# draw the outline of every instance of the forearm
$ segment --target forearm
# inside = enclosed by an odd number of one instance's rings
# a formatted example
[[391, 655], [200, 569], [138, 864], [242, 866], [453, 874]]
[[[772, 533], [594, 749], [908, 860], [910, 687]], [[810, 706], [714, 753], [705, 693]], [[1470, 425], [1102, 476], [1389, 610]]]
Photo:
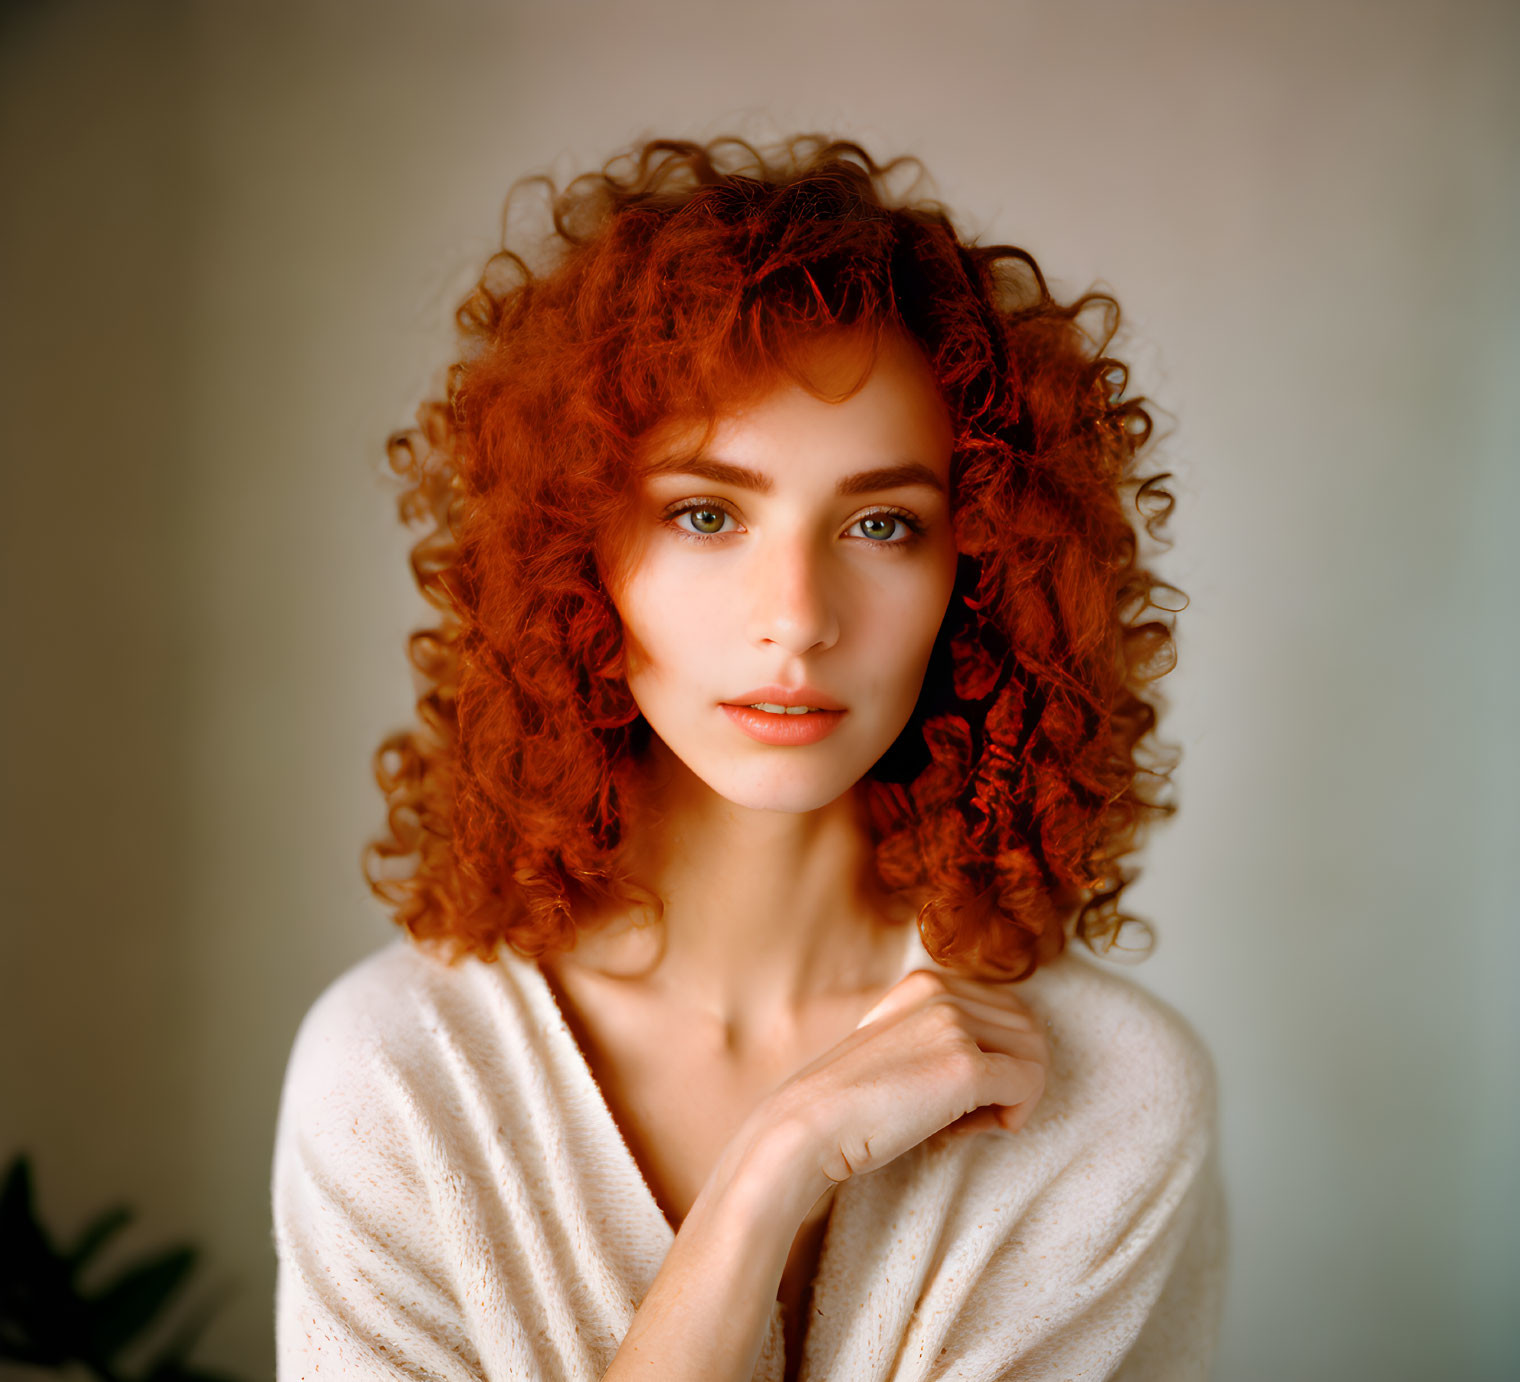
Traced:
[[762, 1347], [793, 1237], [826, 1185], [807, 1158], [802, 1131], [781, 1125], [749, 1139], [738, 1138], [719, 1162], [685, 1219], [603, 1382], [657, 1379], [661, 1382], [750, 1382]]

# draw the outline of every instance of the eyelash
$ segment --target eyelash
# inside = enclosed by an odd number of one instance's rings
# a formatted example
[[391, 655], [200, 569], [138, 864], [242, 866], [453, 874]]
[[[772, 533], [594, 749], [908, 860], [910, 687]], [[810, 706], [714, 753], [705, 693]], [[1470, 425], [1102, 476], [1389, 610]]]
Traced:
[[[700, 534], [679, 526], [675, 520], [687, 513], [699, 511], [717, 512], [738, 519], [722, 501], [701, 499], [687, 502], [663, 514], [661, 521], [681, 538], [701, 544], [720, 540], [735, 535], [731, 533]], [[851, 523], [852, 528], [867, 519], [879, 517], [891, 517], [909, 530], [910, 536], [906, 538], [876, 540], [868, 538], [856, 539], [874, 547], [894, 548], [913, 545], [924, 533], [925, 525], [906, 511], [885, 506], [865, 513]]]

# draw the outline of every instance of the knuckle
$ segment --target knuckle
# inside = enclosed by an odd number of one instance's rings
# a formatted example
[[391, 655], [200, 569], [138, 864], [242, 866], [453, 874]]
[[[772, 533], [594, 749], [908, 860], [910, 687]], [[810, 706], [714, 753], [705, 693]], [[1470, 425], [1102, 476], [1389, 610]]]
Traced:
[[964, 1014], [953, 1001], [946, 999], [942, 1001], [930, 1001], [922, 1010], [922, 1019], [929, 1027], [932, 1034], [941, 1038], [958, 1039], [964, 1032]]
[[932, 971], [924, 969], [918, 969], [912, 971], [900, 981], [898, 987], [905, 993], [915, 999], [924, 1000], [947, 991], [943, 979]]
[[958, 1084], [971, 1082], [981, 1078], [985, 1064], [985, 1055], [974, 1043], [964, 1042], [953, 1046], [948, 1052], [945, 1059], [952, 1080]]

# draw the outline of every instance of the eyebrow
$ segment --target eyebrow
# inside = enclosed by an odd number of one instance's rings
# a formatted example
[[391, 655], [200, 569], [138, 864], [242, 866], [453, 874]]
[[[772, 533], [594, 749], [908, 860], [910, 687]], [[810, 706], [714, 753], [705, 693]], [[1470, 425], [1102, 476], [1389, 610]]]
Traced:
[[[654, 463], [644, 468], [644, 476], [688, 475], [737, 488], [770, 494], [775, 484], [769, 476], [750, 468], [702, 456], [682, 456]], [[935, 472], [925, 465], [912, 461], [855, 473], [840, 479], [835, 488], [836, 495], [846, 496], [897, 488], [924, 486], [943, 494], [946, 488]]]

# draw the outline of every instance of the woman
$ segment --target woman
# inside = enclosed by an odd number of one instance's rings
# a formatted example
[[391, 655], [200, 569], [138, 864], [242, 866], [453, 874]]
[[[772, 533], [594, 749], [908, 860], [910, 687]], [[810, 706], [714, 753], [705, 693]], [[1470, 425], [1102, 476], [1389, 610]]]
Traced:
[[1059, 305], [1025, 252], [961, 243], [942, 209], [891, 195], [891, 174], [854, 145], [807, 136], [763, 155], [738, 141], [653, 141], [551, 196], [553, 234], [497, 255], [459, 313], [464, 349], [441, 399], [391, 445], [406, 519], [431, 523], [412, 564], [443, 622], [412, 639], [422, 728], [390, 738], [376, 759], [391, 829], [370, 855], [370, 880], [408, 934], [340, 977], [302, 1023], [284, 1089], [274, 1170], [280, 1377], [633, 1379], [1203, 1378], [1217, 1329], [1225, 1239], [1211, 1058], [1184, 1020], [1141, 988], [1067, 949], [1067, 929], [1095, 950], [1113, 943], [1126, 856], [1161, 806], [1138, 789], [1168, 767], [1145, 743], [1157, 715], [1144, 693], [1172, 651], [1128, 513], [1164, 517], [1167, 496], [1134, 472], [1151, 420], [1106, 350], [1118, 317], [1106, 296]]

